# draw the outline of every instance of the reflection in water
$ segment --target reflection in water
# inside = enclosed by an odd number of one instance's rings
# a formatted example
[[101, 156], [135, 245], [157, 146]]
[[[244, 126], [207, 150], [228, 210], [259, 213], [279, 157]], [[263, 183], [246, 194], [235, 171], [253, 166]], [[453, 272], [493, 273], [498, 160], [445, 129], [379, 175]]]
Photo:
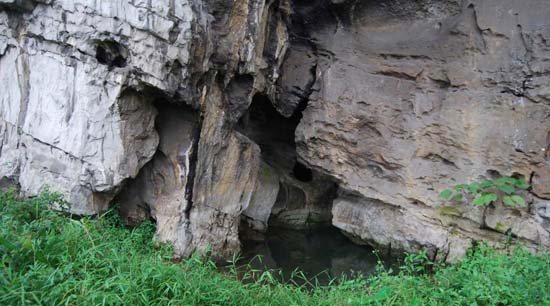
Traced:
[[[386, 258], [379, 255], [380, 259], [376, 255], [373, 248], [354, 244], [335, 228], [331, 227], [310, 231], [302, 231], [274, 228], [270, 229], [267, 235], [266, 240], [262, 242], [246, 241], [243, 246], [243, 262], [250, 263], [252, 268], [261, 270], [276, 269], [281, 271], [285, 280], [289, 279], [293, 271], [297, 269], [303, 272], [308, 279], [316, 277], [321, 284], [326, 284], [329, 279], [344, 275], [349, 276], [359, 273], [366, 275], [374, 273], [379, 260], [387, 267], [396, 261], [390, 258]], [[261, 261], [256, 257], [261, 255]]]

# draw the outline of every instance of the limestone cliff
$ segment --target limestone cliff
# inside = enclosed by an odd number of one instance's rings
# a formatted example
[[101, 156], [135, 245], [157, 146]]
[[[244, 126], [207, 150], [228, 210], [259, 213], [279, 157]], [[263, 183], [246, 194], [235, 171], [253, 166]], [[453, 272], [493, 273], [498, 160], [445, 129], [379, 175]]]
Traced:
[[[33, 196], [48, 186], [64, 194], [76, 214], [97, 214], [116, 202], [129, 224], [151, 217], [156, 220], [158, 238], [173, 243], [178, 256], [208, 249], [221, 258], [239, 250], [242, 237], [259, 239], [269, 226], [307, 228], [332, 223], [355, 242], [411, 251], [426, 249], [432, 258], [451, 261], [459, 257], [476, 241], [502, 242], [510, 234], [533, 251], [550, 249], [550, 9], [545, 0], [422, 0], [418, 1], [298, 0], [112, 0], [0, 0], [0, 187], [17, 185], [24, 196]], [[503, 175], [522, 177], [533, 185], [524, 195], [530, 204], [523, 209], [496, 207], [481, 210], [462, 203], [443, 211], [436, 194], [449, 185]]]

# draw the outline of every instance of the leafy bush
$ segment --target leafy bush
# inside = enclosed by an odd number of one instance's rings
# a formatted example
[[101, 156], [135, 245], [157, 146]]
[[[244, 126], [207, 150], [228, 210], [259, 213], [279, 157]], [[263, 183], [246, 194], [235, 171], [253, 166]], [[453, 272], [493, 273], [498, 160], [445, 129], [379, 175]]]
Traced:
[[28, 201], [19, 201], [13, 193], [0, 194], [0, 305], [549, 305], [550, 297], [550, 255], [538, 257], [520, 249], [515, 250], [509, 255], [499, 254], [485, 246], [469, 254], [465, 260], [455, 265], [433, 267], [434, 273], [426, 273], [426, 256], [422, 253], [409, 256], [397, 273], [381, 269], [379, 274], [368, 278], [360, 277], [349, 279], [342, 278], [328, 286], [297, 286], [278, 282], [269, 271], [243, 283], [235, 273], [221, 273], [213, 262], [195, 255], [183, 262], [172, 262], [170, 248], [154, 242], [154, 224], [147, 222], [134, 229], [125, 228], [117, 215], [111, 211], [99, 217], [74, 219], [47, 209], [49, 205], [60, 204], [60, 197], [47, 193]]
[[479, 182], [474, 182], [470, 184], [458, 184], [452, 187], [452, 189], [444, 189], [439, 195], [440, 198], [456, 202], [461, 202], [464, 198], [469, 197], [473, 198], [472, 203], [478, 206], [486, 206], [494, 202], [499, 201], [508, 206], [517, 207], [517, 206], [522, 207], [526, 206], [525, 199], [520, 195], [516, 193], [520, 190], [525, 190], [529, 188], [529, 184], [522, 179], [519, 179], [511, 177], [501, 177], [495, 180], [486, 180]]

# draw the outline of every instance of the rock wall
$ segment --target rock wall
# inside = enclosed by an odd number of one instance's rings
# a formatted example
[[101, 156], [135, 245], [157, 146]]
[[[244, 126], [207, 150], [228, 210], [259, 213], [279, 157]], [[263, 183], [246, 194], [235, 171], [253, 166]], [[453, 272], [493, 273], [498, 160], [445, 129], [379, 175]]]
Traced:
[[455, 258], [474, 240], [500, 240], [493, 232], [510, 232], [531, 247], [550, 245], [549, 228], [543, 221], [548, 203], [537, 189], [545, 183], [532, 180], [531, 206], [521, 210], [506, 209], [484, 210], [463, 204], [453, 207], [456, 211], [450, 219], [438, 205], [437, 193], [447, 186], [502, 175], [515, 175], [528, 180], [546, 172], [549, 166], [548, 151], [550, 105], [547, 94], [548, 54], [549, 21], [542, 16], [550, 16], [550, 9], [542, 1], [417, 1], [363, 1], [324, 8], [307, 4], [297, 9], [313, 19], [306, 21], [311, 43], [319, 56], [316, 79], [309, 105], [297, 130], [298, 154], [309, 166], [335, 178], [342, 190], [333, 207], [333, 224], [356, 239], [408, 250], [428, 249], [431, 255]]
[[[226, 257], [239, 250], [243, 237], [260, 239], [270, 225], [302, 229], [332, 223], [355, 242], [411, 251], [426, 249], [433, 258], [451, 261], [459, 257], [476, 241], [502, 242], [511, 234], [534, 252], [550, 248], [550, 66], [550, 9], [544, 0], [515, 1], [480, 0], [414, 1], [190, 0], [174, 1], [0, 0], [0, 187], [17, 185], [24, 196], [34, 196], [46, 187], [64, 193], [76, 214], [96, 214], [118, 202], [122, 216], [131, 224], [150, 217], [157, 221], [157, 236], [174, 244], [178, 257], [196, 250]], [[525, 195], [530, 205], [523, 209], [496, 207], [477, 209], [464, 203], [451, 207], [440, 207], [436, 194], [446, 186], [500, 175], [513, 175], [527, 179], [533, 186]]]

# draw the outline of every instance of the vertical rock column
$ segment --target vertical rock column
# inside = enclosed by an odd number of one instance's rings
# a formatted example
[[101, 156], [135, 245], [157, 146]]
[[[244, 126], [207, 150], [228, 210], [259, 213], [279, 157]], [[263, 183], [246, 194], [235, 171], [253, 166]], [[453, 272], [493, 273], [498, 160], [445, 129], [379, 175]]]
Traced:
[[260, 166], [260, 147], [243, 135], [230, 129], [226, 119], [227, 113], [223, 108], [224, 96], [218, 87], [212, 86], [207, 94], [203, 104], [206, 110], [203, 122], [197, 151], [198, 157], [193, 192], [193, 201], [190, 213], [190, 231], [192, 235], [192, 247], [188, 249], [203, 252], [210, 248], [215, 256], [222, 257], [228, 257], [240, 249], [239, 234], [238, 229], [242, 212], [247, 208], [251, 201], [258, 177]]

